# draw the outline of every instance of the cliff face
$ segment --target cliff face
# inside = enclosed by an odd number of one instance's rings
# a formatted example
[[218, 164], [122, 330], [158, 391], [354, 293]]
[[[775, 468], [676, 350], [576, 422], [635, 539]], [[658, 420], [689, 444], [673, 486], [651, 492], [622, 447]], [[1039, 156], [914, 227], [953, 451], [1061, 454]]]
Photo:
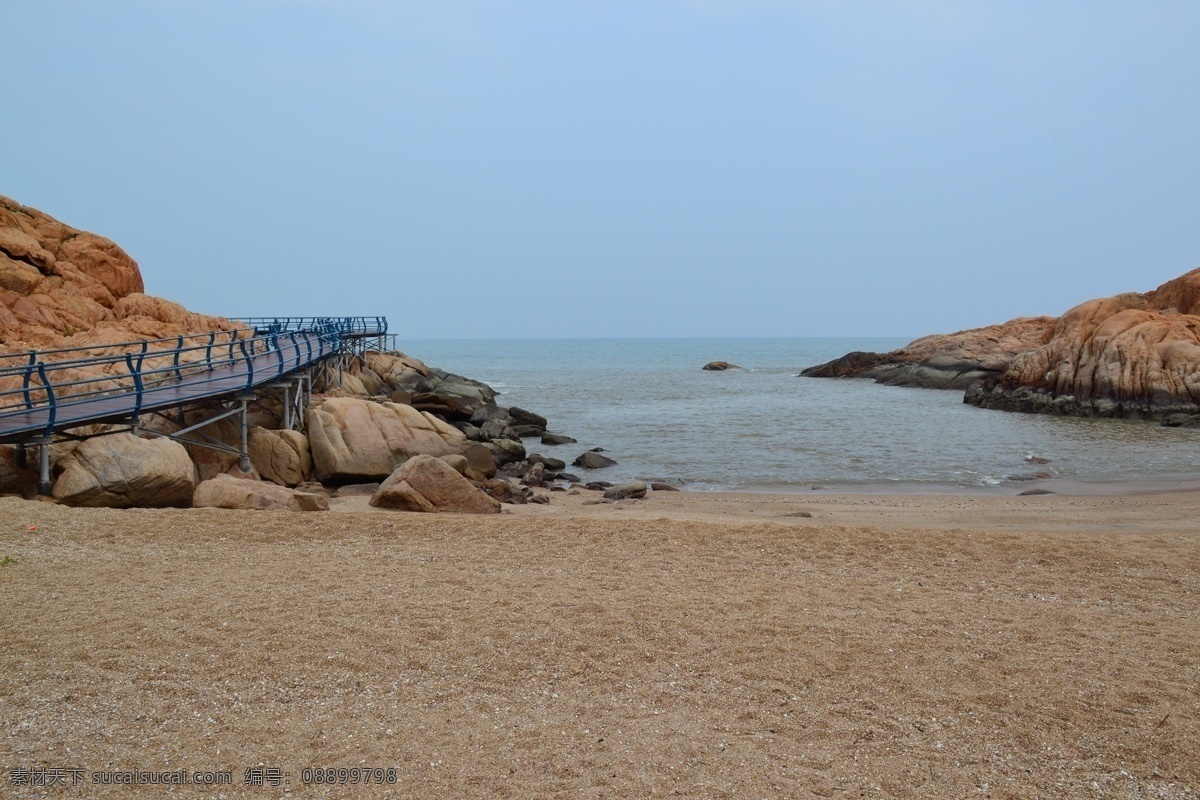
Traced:
[[110, 239], [72, 228], [41, 212], [0, 195], [0, 349], [6, 352], [111, 343], [142, 338], [158, 338], [234, 327], [227, 320], [191, 313], [176, 303], [143, 294], [143, 281], [137, 263]]
[[1094, 416], [1110, 416], [1160, 419], [1176, 414], [1200, 415], [1200, 272], [1198, 268], [1145, 294], [1130, 293], [1083, 302], [1056, 319], [1049, 317], [1021, 318], [1001, 325], [919, 339], [899, 350], [884, 354], [853, 353], [831, 362], [804, 370], [803, 375], [817, 377], [864, 377], [894, 385], [966, 389], [964, 402], [988, 408]]
[[970, 387], [964, 400], [981, 407], [1102, 416], [1161, 418], [1175, 413], [1200, 414], [1200, 268], [1165, 284], [1146, 294], [1131, 293], [1088, 301], [1069, 310], [1058, 321], [1047, 344], [1015, 357], [1001, 376]]

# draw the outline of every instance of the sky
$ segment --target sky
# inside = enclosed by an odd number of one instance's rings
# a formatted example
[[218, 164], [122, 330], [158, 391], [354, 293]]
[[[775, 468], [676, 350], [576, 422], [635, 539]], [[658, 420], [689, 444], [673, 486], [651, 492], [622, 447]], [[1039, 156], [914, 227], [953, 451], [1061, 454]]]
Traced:
[[0, 52], [0, 193], [119, 243], [141, 266], [147, 290], [201, 312], [225, 315], [384, 314], [401, 338], [913, 336], [977, 327], [1024, 315], [1057, 314], [1088, 298], [1149, 289], [1200, 265], [1200, 5], [1185, 1], [949, 0], [562, 0], [104, 0], [0, 0], [6, 46]]

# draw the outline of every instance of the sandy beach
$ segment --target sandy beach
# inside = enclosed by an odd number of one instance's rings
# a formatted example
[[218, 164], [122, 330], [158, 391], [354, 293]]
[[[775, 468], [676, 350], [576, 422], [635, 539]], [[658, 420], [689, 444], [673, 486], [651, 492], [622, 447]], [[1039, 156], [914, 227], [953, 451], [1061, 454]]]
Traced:
[[[596, 495], [555, 493], [552, 505], [509, 507], [499, 516], [421, 515], [371, 510], [362, 498], [337, 499], [329, 513], [306, 514], [204, 510], [88, 510], [0, 498], [0, 593], [5, 645], [0, 656], [0, 730], [7, 797], [912, 797], [1195, 797], [1200, 783], [1200, 534], [1200, 492], [1174, 492], [1096, 497], [860, 496], [656, 493], [640, 503], [583, 505]], [[105, 786], [106, 773], [182, 771], [228, 774], [226, 786]], [[67, 787], [17, 785], [49, 775], [64, 775]]]

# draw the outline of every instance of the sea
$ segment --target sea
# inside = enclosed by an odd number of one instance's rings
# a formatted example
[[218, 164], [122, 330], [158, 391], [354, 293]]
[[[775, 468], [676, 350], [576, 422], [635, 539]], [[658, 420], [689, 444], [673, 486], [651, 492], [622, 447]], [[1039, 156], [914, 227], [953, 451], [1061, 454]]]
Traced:
[[[908, 342], [907, 338], [611, 339], [400, 340], [397, 347], [431, 365], [485, 382], [499, 392], [498, 404], [525, 408], [547, 417], [551, 431], [575, 437], [579, 443], [551, 447], [527, 438], [526, 450], [571, 461], [582, 452], [599, 447], [618, 464], [586, 477], [616, 482], [635, 479], [664, 481], [689, 491], [990, 493], [1017, 494], [1036, 486], [1061, 493], [1094, 494], [1200, 487], [1200, 429], [1167, 428], [1145, 421], [1057, 417], [980, 409], [962, 403], [962, 391], [891, 387], [860, 379], [822, 379], [799, 377], [800, 370], [856, 350], [886, 352]], [[702, 371], [704, 364], [719, 359], [743, 367], [722, 372]], [[1035, 456], [1050, 463], [1030, 463]]]

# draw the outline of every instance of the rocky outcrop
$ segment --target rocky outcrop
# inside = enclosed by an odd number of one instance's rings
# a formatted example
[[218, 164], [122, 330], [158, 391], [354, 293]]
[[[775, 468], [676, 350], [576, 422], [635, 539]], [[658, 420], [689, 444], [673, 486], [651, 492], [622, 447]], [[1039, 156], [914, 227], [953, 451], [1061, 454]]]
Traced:
[[1163, 419], [1177, 414], [1200, 414], [1200, 268], [1144, 294], [1131, 293], [1088, 301], [1068, 311], [1057, 322], [1046, 344], [1015, 357], [1002, 374], [969, 388], [964, 401], [982, 407], [1031, 412], [1046, 412], [1079, 415]]
[[1001, 374], [1017, 355], [1036, 349], [1050, 340], [1056, 321], [1053, 317], [1029, 317], [1015, 319], [1003, 324], [946, 334], [933, 335], [918, 339], [902, 348], [887, 353], [853, 352], [832, 361], [802, 370], [801, 375], [809, 377], [858, 377], [872, 379], [882, 384], [944, 389], [963, 389], [984, 378]]
[[701, 370], [708, 371], [725, 371], [731, 369], [742, 369], [738, 365], [723, 361], [713, 361], [703, 366]]
[[411, 458], [393, 472], [380, 486], [372, 496], [370, 503], [374, 507], [423, 512], [492, 513], [499, 513], [501, 504], [473, 485], [446, 462], [429, 455], [419, 455]]
[[226, 320], [192, 313], [174, 303], [145, 295], [143, 281], [137, 263], [115, 243], [101, 236], [70, 227], [41, 212], [0, 195], [0, 349], [8, 351], [105, 344], [140, 338], [157, 338], [215, 330], [229, 330], [236, 326]]
[[316, 511], [329, 510], [329, 499], [325, 494], [303, 492], [266, 482], [238, 478], [231, 475], [222, 474], [201, 483], [196, 487], [193, 497], [193, 507], [253, 510]]
[[866, 377], [886, 384], [965, 389], [964, 403], [995, 409], [1077, 415], [1160, 419], [1168, 422], [1200, 414], [1200, 272], [1198, 268], [1147, 293], [1130, 293], [1087, 301], [1058, 317], [1021, 318], [1001, 325], [920, 339], [898, 350], [883, 354], [856, 352], [803, 371], [803, 375], [815, 377]]
[[466, 449], [467, 439], [461, 432], [431, 414], [420, 412], [410, 406], [387, 402], [379, 403], [357, 398], [330, 398], [309, 408], [306, 419], [309, 440], [316, 477], [323, 482], [344, 483], [389, 476], [400, 464], [417, 455], [438, 456], [459, 453]]
[[184, 447], [171, 439], [142, 439], [126, 432], [89, 439], [79, 444], [57, 463], [56, 468], [60, 473], [53, 486], [52, 495], [57, 501], [76, 506], [125, 508], [134, 507], [187, 507], [191, 504], [196, 482], [196, 470]]

